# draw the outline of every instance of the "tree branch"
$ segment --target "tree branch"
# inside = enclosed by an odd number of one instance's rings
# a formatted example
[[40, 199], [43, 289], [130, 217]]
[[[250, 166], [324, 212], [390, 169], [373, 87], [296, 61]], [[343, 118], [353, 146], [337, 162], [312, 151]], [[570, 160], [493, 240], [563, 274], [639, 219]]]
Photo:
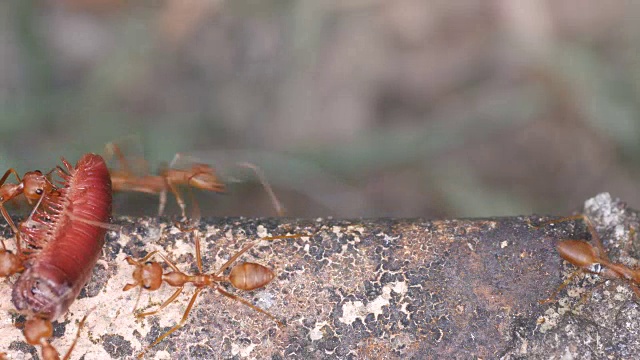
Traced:
[[[559, 239], [590, 239], [582, 221], [566, 221], [538, 228], [530, 226], [550, 219], [531, 216], [465, 220], [380, 219], [360, 220], [315, 219], [311, 220], [227, 218], [201, 220], [204, 271], [213, 272], [245, 244], [260, 237], [288, 234], [312, 234], [308, 237], [262, 242], [239, 260], [257, 262], [274, 270], [277, 278], [263, 289], [246, 292], [225, 288], [274, 315], [287, 326], [281, 328], [271, 319], [210, 289], [201, 292], [185, 326], [147, 352], [150, 358], [347, 358], [558, 358], [570, 352], [577, 358], [596, 357], [629, 358], [640, 351], [638, 300], [623, 281], [599, 281], [595, 275], [579, 276], [560, 293], [557, 302], [538, 304], [550, 295], [575, 268], [561, 260], [554, 248]], [[109, 231], [104, 256], [94, 271], [94, 277], [65, 316], [56, 323], [54, 345], [63, 354], [73, 339], [79, 320], [95, 305], [72, 357], [121, 359], [131, 357], [179, 321], [194, 290], [190, 285], [177, 300], [157, 315], [138, 321], [131, 313], [138, 291], [122, 292], [123, 286], [130, 281], [133, 268], [124, 261], [125, 256], [139, 258], [156, 249], [166, 254], [181, 270], [196, 273], [193, 234], [178, 231], [167, 218], [116, 218], [115, 223], [122, 226], [121, 232]], [[637, 213], [604, 193], [587, 201], [585, 211], [595, 225], [613, 260], [634, 264], [635, 247], [629, 241], [629, 228], [639, 229]], [[0, 347], [13, 359], [37, 351], [25, 343], [21, 333], [6, 316], [0, 339]], [[152, 311], [176, 289], [164, 284], [158, 292], [144, 292], [138, 307]], [[11, 312], [9, 283], [0, 289], [0, 300]]]

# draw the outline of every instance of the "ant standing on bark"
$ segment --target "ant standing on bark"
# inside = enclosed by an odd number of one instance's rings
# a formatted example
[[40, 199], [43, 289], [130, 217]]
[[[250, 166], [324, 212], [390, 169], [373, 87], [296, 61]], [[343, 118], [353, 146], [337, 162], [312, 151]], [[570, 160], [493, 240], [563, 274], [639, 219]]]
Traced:
[[[553, 301], [560, 291], [567, 286], [574, 276], [581, 272], [595, 274], [607, 279], [615, 280], [620, 279], [627, 281], [630, 285], [636, 296], [640, 297], [640, 268], [631, 268], [621, 263], [615, 263], [610, 260], [599, 236], [595, 228], [589, 218], [585, 215], [577, 215], [546, 222], [533, 228], [539, 228], [548, 224], [582, 219], [585, 223], [595, 245], [593, 245], [581, 240], [576, 240], [572, 239], [559, 241], [556, 246], [559, 255], [566, 261], [579, 268], [563, 282], [552, 294], [549, 298], [540, 301], [540, 303], [545, 303]], [[633, 228], [630, 233], [632, 237], [635, 233]]]
[[[155, 315], [175, 300], [181, 293], [187, 283], [193, 284], [196, 289], [179, 323], [163, 334], [141, 352], [137, 358], [141, 358], [147, 350], [159, 343], [169, 335], [182, 327], [186, 322], [189, 314], [200, 292], [206, 288], [211, 287], [226, 297], [239, 302], [273, 319], [280, 326], [284, 326], [276, 317], [246, 300], [225, 290], [219, 283], [227, 282], [237, 289], [249, 291], [264, 287], [275, 278], [274, 272], [265, 266], [256, 263], [246, 262], [232, 268], [228, 276], [222, 275], [239, 257], [263, 240], [272, 240], [301, 237], [306, 235], [287, 235], [262, 238], [247, 245], [237, 252], [223, 265], [216, 271], [210, 274], [203, 274], [202, 258], [198, 231], [194, 229], [184, 229], [177, 225], [183, 231], [191, 231], [195, 233], [195, 248], [198, 273], [190, 275], [183, 272], [164, 255], [155, 250], [141, 259], [137, 260], [127, 256], [126, 261], [135, 267], [133, 274], [134, 282], [125, 286], [122, 291], [127, 291], [136, 287], [144, 288], [150, 291], [158, 290], [163, 282], [178, 289], [154, 311], [135, 314], [139, 318]], [[159, 255], [172, 271], [164, 272], [162, 266], [157, 262], [149, 260], [155, 255]]]

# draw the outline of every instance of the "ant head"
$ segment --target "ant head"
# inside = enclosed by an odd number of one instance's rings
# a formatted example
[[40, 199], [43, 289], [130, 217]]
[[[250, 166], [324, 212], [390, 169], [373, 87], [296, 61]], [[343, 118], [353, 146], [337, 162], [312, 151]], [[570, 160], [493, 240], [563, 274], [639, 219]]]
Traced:
[[24, 323], [24, 327], [23, 332], [26, 340], [29, 344], [34, 345], [40, 345], [41, 339], [45, 339], [49, 338], [53, 336], [53, 327], [51, 321], [37, 316], [29, 319]]
[[126, 291], [138, 286], [151, 291], [157, 290], [161, 285], [163, 281], [162, 277], [163, 273], [163, 270], [159, 263], [150, 261], [143, 263], [132, 263], [132, 259], [128, 258], [132, 264], [136, 266], [133, 275], [135, 282], [134, 284], [127, 284], [123, 290]]
[[209, 166], [205, 164], [196, 164], [191, 168], [193, 175], [189, 179], [189, 185], [200, 189], [212, 191], [220, 191], [221, 185], [213, 169]]
[[44, 193], [48, 193], [52, 191], [53, 186], [46, 176], [41, 173], [43, 172], [37, 171], [28, 172], [24, 175], [23, 179], [24, 187], [24, 194], [27, 199], [32, 200], [36, 200], [40, 198]]
[[0, 250], [0, 277], [7, 277], [12, 275], [23, 270], [24, 268], [21, 260], [18, 255], [14, 254], [7, 250]]
[[141, 285], [143, 288], [151, 291], [156, 290], [161, 286], [163, 279], [162, 281], [163, 270], [159, 263], [155, 262], [146, 262], [140, 269]]

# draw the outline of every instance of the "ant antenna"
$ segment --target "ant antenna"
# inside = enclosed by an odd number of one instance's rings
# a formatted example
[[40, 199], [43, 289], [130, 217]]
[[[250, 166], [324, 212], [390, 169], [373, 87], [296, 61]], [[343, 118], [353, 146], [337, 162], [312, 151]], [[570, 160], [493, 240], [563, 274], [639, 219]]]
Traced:
[[284, 207], [278, 199], [269, 183], [266, 178], [266, 177], [262, 171], [259, 167], [251, 163], [247, 162], [237, 163], [238, 166], [247, 168], [253, 171], [269, 196], [273, 205], [276, 210], [278, 216], [283, 216], [285, 212]]

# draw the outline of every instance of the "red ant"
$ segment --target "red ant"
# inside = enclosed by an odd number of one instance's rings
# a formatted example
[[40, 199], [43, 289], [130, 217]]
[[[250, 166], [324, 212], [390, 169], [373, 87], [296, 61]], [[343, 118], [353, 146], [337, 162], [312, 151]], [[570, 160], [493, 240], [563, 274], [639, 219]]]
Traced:
[[152, 194], [159, 194], [160, 198], [158, 213], [159, 217], [163, 214], [166, 203], [167, 192], [170, 191], [174, 194], [177, 202], [181, 209], [182, 217], [186, 217], [185, 213], [186, 207], [185, 203], [177, 188], [178, 185], [189, 185], [200, 189], [217, 192], [224, 192], [224, 184], [219, 182], [214, 170], [209, 165], [203, 164], [193, 164], [191, 168], [186, 170], [169, 168], [164, 169], [160, 171], [160, 175], [148, 175], [148, 170], [145, 164], [145, 175], [141, 176], [135, 175], [128, 162], [118, 145], [109, 142], [106, 146], [107, 152], [116, 156], [120, 164], [121, 169], [110, 169], [111, 178], [113, 191], [127, 191], [140, 192]]
[[[276, 277], [273, 271], [261, 264], [246, 262], [232, 268], [228, 276], [220, 275], [227, 269], [243, 254], [262, 240], [271, 240], [301, 237], [305, 235], [289, 235], [266, 237], [247, 245], [236, 253], [214, 273], [208, 274], [203, 273], [202, 261], [199, 237], [196, 232], [195, 247], [198, 272], [194, 275], [188, 275], [181, 271], [164, 255], [156, 251], [151, 252], [141, 259], [137, 260], [127, 256], [126, 261], [136, 267], [133, 273], [134, 283], [125, 285], [123, 292], [139, 286], [141, 292], [142, 288], [152, 291], [159, 289], [163, 282], [178, 289], [154, 311], [135, 314], [139, 318], [156, 314], [175, 300], [179, 295], [187, 283], [192, 283], [196, 289], [179, 323], [159, 337], [139, 354], [138, 358], [142, 357], [146, 351], [157, 344], [184, 325], [199, 293], [207, 287], [213, 288], [223, 295], [241, 303], [273, 319], [279, 326], [283, 326], [282, 322], [269, 313], [244, 299], [226, 291], [220, 286], [220, 282], [228, 282], [237, 289], [248, 291], [264, 287]], [[173, 270], [165, 273], [159, 263], [149, 259], [157, 254]]]
[[[14, 199], [23, 193], [30, 205], [34, 201], [41, 199], [43, 194], [47, 194], [55, 192], [56, 188], [51, 182], [48, 177], [38, 170], [25, 173], [24, 177], [21, 180], [15, 168], [9, 168], [0, 179], [0, 212], [11, 228], [16, 236], [17, 252], [21, 254], [20, 234], [19, 230], [11, 218], [4, 205], [5, 203]], [[13, 173], [17, 179], [18, 183], [5, 183], [8, 178]], [[1, 242], [5, 254], [8, 252], [3, 240]]]
[[[159, 194], [158, 216], [162, 216], [166, 203], [168, 190], [173, 193], [180, 208], [182, 217], [186, 219], [186, 204], [177, 187], [183, 185], [220, 193], [225, 191], [225, 185], [221, 183], [214, 169], [209, 165], [202, 163], [193, 163], [189, 169], [177, 169], [173, 167], [184, 155], [176, 154], [168, 167], [162, 169], [159, 175], [148, 175], [148, 165], [143, 161], [143, 171], [145, 175], [139, 176], [132, 171], [129, 162], [124, 155], [119, 146], [114, 143], [108, 143], [105, 148], [107, 153], [117, 158], [121, 169], [110, 169], [113, 191], [125, 191], [140, 192], [152, 194]], [[237, 165], [247, 168], [254, 172], [267, 192], [279, 216], [284, 215], [284, 208], [278, 200], [261, 170], [254, 164], [244, 162]]]
[[[27, 220], [19, 225], [22, 227], [24, 223], [29, 222], [38, 208], [41, 202], [44, 198], [43, 194], [56, 195], [58, 191], [48, 178], [48, 175], [44, 175], [38, 170], [26, 173], [21, 181], [15, 169], [8, 169], [0, 180], [0, 211], [7, 222], [12, 229], [16, 237], [16, 242], [17, 254], [14, 254], [6, 248], [4, 241], [0, 240], [2, 247], [0, 251], [0, 277], [8, 277], [24, 270], [23, 262], [27, 259], [21, 246], [21, 231], [15, 224], [3, 204], [14, 199], [22, 193], [30, 204], [34, 200], [38, 201]], [[18, 180], [17, 184], [5, 183], [8, 176], [13, 173]]]
[[[57, 351], [47, 339], [53, 337], [53, 326], [50, 320], [38, 317], [32, 317], [25, 322], [23, 332], [27, 343], [34, 346], [40, 345], [42, 349], [42, 358], [45, 360], [59, 360], [60, 356]], [[72, 352], [75, 347], [90, 311], [82, 319], [79, 324], [75, 339], [63, 357], [64, 360], [68, 360]]]
[[[547, 222], [543, 224], [581, 219], [584, 221], [593, 240], [595, 245], [590, 244], [584, 241], [571, 239], [559, 241], [556, 247], [559, 254], [563, 259], [577, 267], [578, 271], [573, 274], [547, 299], [540, 301], [540, 303], [544, 303], [552, 301], [557, 295], [569, 282], [578, 272], [585, 272], [599, 275], [607, 279], [622, 279], [630, 282], [632, 289], [636, 295], [640, 297], [640, 269], [633, 269], [623, 264], [612, 262], [608, 257], [601, 240], [594, 226], [586, 215], [578, 215]], [[635, 233], [632, 229], [632, 234]]]

